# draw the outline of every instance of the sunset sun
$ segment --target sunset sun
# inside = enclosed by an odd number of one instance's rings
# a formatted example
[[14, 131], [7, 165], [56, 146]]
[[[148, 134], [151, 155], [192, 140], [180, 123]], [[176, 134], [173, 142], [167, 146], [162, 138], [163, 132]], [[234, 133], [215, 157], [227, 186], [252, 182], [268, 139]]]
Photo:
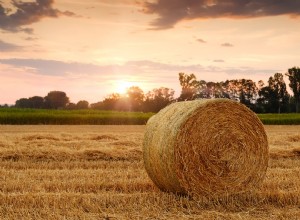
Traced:
[[114, 92], [121, 94], [122, 94], [126, 93], [127, 89], [132, 86], [134, 85], [133, 82], [128, 81], [124, 80], [117, 80], [119, 81], [115, 81], [114, 86]]

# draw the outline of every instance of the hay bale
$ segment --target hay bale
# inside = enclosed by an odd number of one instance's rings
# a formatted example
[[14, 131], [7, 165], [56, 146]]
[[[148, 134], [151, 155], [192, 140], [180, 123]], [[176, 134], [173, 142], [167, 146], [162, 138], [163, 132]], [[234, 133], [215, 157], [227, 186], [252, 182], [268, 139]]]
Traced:
[[212, 196], [219, 196], [242, 192], [249, 190], [260, 185], [265, 176], [268, 163], [268, 145], [266, 133], [262, 124], [257, 115], [240, 103], [226, 99], [214, 99], [210, 100], [200, 100], [181, 102], [171, 104], [149, 119], [146, 128], [143, 145], [143, 149], [144, 165], [149, 176], [152, 180], [161, 190], [182, 194]]

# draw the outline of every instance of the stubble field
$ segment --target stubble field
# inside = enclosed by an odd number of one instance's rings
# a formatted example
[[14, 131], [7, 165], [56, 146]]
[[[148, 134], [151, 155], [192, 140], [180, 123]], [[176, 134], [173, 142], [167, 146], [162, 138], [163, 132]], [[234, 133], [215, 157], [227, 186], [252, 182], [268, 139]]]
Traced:
[[300, 126], [266, 126], [270, 147], [270, 158], [267, 176], [261, 189], [247, 193], [216, 199], [203, 198], [196, 201], [190, 198], [161, 192], [154, 186], [144, 170], [142, 156], [142, 146], [144, 126], [79, 126], [75, 125], [65, 126], [38, 125], [32, 126], [0, 125], [0, 219], [291, 219], [300, 219]]

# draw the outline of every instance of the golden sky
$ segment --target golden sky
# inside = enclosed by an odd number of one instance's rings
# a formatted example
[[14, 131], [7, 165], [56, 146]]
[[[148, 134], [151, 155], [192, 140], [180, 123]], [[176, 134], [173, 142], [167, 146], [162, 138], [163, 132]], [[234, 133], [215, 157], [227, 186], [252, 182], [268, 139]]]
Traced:
[[175, 89], [177, 96], [180, 91], [178, 72], [194, 73], [199, 80], [214, 81], [245, 78], [265, 81], [276, 72], [284, 73], [293, 66], [299, 66], [300, 50], [300, 0], [294, 0], [221, 0], [86, 0], [34, 0], [19, 1], [1, 0], [0, 6], [0, 104], [14, 104], [18, 98], [36, 96], [46, 96], [49, 91], [58, 90], [66, 92], [73, 103], [84, 99], [91, 103], [99, 101], [112, 92], [120, 92], [130, 85], [136, 85], [142, 88], [145, 92], [162, 86]]

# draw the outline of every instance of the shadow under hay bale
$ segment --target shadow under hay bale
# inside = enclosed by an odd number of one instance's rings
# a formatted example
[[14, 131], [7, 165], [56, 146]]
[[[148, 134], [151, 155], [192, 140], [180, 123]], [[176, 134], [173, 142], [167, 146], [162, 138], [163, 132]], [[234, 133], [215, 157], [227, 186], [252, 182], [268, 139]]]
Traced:
[[151, 118], [147, 124], [144, 138], [143, 149], [144, 164], [148, 175], [161, 190], [181, 194], [211, 196], [219, 196], [233, 194], [243, 192], [258, 187], [262, 182], [266, 173], [269, 158], [267, 137], [263, 125], [256, 115], [256, 114], [243, 105], [234, 101], [226, 99], [214, 99], [212, 100], [199, 100], [175, 103], [170, 105]]

